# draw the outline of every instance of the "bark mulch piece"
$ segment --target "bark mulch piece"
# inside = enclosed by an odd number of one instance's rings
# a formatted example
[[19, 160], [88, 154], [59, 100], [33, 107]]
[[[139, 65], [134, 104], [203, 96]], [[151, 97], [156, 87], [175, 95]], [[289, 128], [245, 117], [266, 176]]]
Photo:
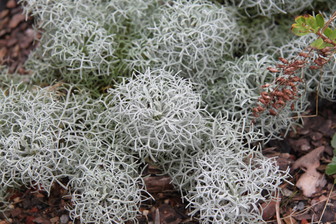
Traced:
[[36, 39], [39, 39], [39, 34], [35, 32], [32, 26], [33, 24], [33, 17], [26, 18], [26, 16], [22, 14], [22, 9], [16, 0], [1, 0], [0, 3], [0, 65], [4, 65], [8, 67], [9, 72], [12, 73], [16, 72], [20, 74], [28, 74], [29, 72], [24, 69], [23, 65], [27, 58], [30, 52], [36, 47], [37, 43]]
[[61, 187], [56, 184], [52, 189], [51, 193], [49, 196], [44, 192], [37, 191], [33, 189], [28, 189], [24, 187], [20, 189], [11, 189], [9, 193], [10, 197], [9, 196], [8, 200], [10, 204], [9, 207], [10, 209], [3, 214], [0, 214], [0, 224], [11, 224], [9, 223], [17, 224], [66, 224], [75, 223], [70, 221], [68, 211], [64, 208], [71, 204], [70, 200], [67, 196], [67, 191]]

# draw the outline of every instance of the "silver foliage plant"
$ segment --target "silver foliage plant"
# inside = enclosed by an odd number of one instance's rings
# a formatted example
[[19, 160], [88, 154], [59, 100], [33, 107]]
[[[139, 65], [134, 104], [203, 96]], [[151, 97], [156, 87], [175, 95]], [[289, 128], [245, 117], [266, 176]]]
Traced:
[[[212, 117], [197, 107], [200, 102], [199, 96], [192, 92], [189, 83], [163, 70], [152, 71], [148, 70], [143, 74], [139, 74], [133, 79], [123, 83], [109, 92], [114, 97], [111, 101], [115, 103], [110, 110], [116, 124], [116, 133], [123, 133], [123, 142], [134, 150], [139, 152], [141, 159], [148, 156], [163, 166], [166, 172], [172, 176], [173, 182], [181, 191], [189, 192], [185, 197], [193, 211], [192, 216], [200, 212], [200, 219], [207, 223], [211, 220], [217, 223], [237, 223], [237, 221], [261, 221], [260, 211], [257, 204], [260, 200], [268, 200], [286, 176], [286, 172], [278, 170], [275, 161], [265, 159], [260, 152], [260, 148], [255, 149], [253, 145], [264, 139], [263, 135], [248, 127], [248, 121], [242, 120], [230, 121], [227, 116]], [[267, 196], [260, 193], [263, 189], [269, 192]], [[214, 201], [216, 197], [223, 198], [223, 202], [219, 201]], [[200, 185], [204, 185], [203, 190], [208, 192], [201, 192]], [[225, 189], [225, 183], [232, 189]], [[207, 178], [202, 184], [203, 175]], [[223, 193], [217, 191], [223, 188]], [[221, 210], [222, 205], [225, 209]]]
[[[33, 87], [30, 91], [23, 84], [9, 85], [8, 87], [0, 90], [0, 101], [1, 105], [0, 114], [0, 156], [1, 183], [8, 187], [12, 187], [21, 184], [34, 187], [49, 192], [54, 182], [57, 182], [62, 185], [60, 181], [63, 177], [71, 177], [76, 171], [76, 165], [80, 163], [81, 159], [80, 155], [85, 153], [86, 148], [81, 145], [86, 142], [96, 141], [97, 137], [104, 135], [104, 127], [100, 121], [99, 115], [101, 107], [98, 100], [94, 100], [83, 92], [77, 95], [73, 94], [74, 89], [59, 89], [55, 86], [44, 88]], [[101, 137], [97, 139], [103, 141]]]
[[136, 217], [140, 214], [139, 209], [140, 204], [144, 199], [142, 194], [145, 194], [143, 179], [139, 175], [139, 166], [132, 160], [134, 158], [115, 148], [104, 147], [103, 150], [114, 152], [100, 160], [96, 159], [86, 163], [81, 164], [78, 168], [76, 177], [72, 179], [70, 184], [73, 190], [72, 198], [73, 206], [68, 208], [72, 219], [78, 218], [83, 223], [123, 223], [127, 221], [136, 221]]
[[237, 121], [230, 121], [227, 116], [219, 115], [212, 124], [212, 131], [209, 137], [208, 146], [209, 150], [196, 159], [195, 172], [193, 175], [194, 186], [187, 193], [186, 198], [192, 211], [191, 214], [197, 214], [199, 211], [201, 223], [263, 223], [261, 212], [257, 202], [268, 200], [274, 196], [279, 186], [286, 178], [286, 171], [281, 171], [277, 168], [276, 161], [271, 159], [266, 159], [260, 152], [260, 145], [255, 145], [255, 142], [263, 138], [263, 134], [255, 132], [252, 128], [246, 128], [248, 122], [244, 119]]
[[1, 134], [0, 141], [0, 145], [1, 183], [7, 186], [12, 186], [23, 183], [29, 186], [34, 186], [39, 189], [43, 189], [49, 192], [51, 186], [54, 181], [66, 174], [61, 164], [71, 164], [71, 154], [74, 153], [68, 145], [69, 143], [61, 144], [61, 140], [67, 135], [61, 127], [62, 123], [61, 117], [63, 113], [63, 109], [52, 94], [46, 90], [35, 93], [19, 90], [19, 86], [11, 86], [9, 89], [0, 91], [1, 104], [0, 121], [0, 130]]
[[[334, 100], [335, 86], [334, 63], [327, 64], [323, 73], [304, 71], [307, 79], [306, 91], [302, 91], [295, 103], [295, 110], [285, 107], [275, 116], [251, 117], [251, 110], [260, 94], [262, 85], [273, 80], [273, 76], [265, 70], [269, 66], [274, 66], [279, 55], [286, 57], [292, 56], [310, 43], [309, 35], [294, 41], [284, 31], [287, 19], [280, 28], [274, 16], [280, 13], [294, 13], [310, 6], [313, 0], [271, 0], [265, 1], [235, 0], [219, 1], [222, 5], [204, 0], [180, 0], [172, 1], [150, 0], [76, 0], [24, 0], [24, 9], [38, 18], [37, 27], [44, 30], [39, 49], [34, 52], [27, 65], [34, 70], [34, 77], [50, 84], [55, 78], [71, 83], [83, 83], [88, 90], [79, 91], [83, 86], [66, 89], [50, 87], [45, 89], [12, 85], [6, 86], [10, 81], [0, 84], [0, 186], [5, 188], [23, 184], [49, 192], [54, 182], [61, 184], [62, 177], [67, 177], [71, 180], [65, 188], [70, 187], [73, 206], [68, 207], [72, 218], [77, 218], [83, 223], [119, 223], [136, 220], [145, 191], [139, 162], [151, 160], [159, 164], [172, 177], [172, 181], [179, 189], [192, 210], [191, 214], [200, 218], [202, 223], [262, 223], [258, 203], [271, 198], [287, 173], [278, 169], [274, 160], [263, 158], [258, 143], [277, 137], [280, 131], [294, 124], [293, 115], [302, 114], [308, 104], [306, 92], [314, 92], [318, 86], [321, 96]], [[106, 95], [94, 99], [88, 93], [92, 88], [111, 86], [111, 82], [120, 81], [119, 76], [131, 76], [134, 71], [133, 76], [122, 81], [109, 90]], [[258, 26], [244, 25], [251, 16], [257, 19]], [[278, 30], [273, 33], [267, 33], [273, 27]], [[259, 23], [263, 16], [271, 17]]]
[[[276, 192], [277, 188], [283, 181], [283, 176], [280, 175], [281, 171], [276, 168], [276, 162], [271, 160], [266, 160], [261, 153], [251, 150], [251, 148], [240, 146], [238, 143], [225, 150], [217, 150], [206, 153], [197, 161], [197, 172], [195, 176], [196, 185], [186, 196], [192, 210], [192, 214], [200, 213], [200, 220], [204, 223], [263, 223], [258, 203], [262, 200], [268, 199]], [[268, 195], [263, 195], [261, 191], [267, 191]]]
[[271, 54], [271, 55], [278, 51], [278, 47], [282, 46], [295, 39], [296, 37], [290, 33], [289, 28], [293, 22], [293, 18], [287, 15], [278, 15], [276, 18], [272, 17], [271, 18], [259, 17], [253, 19], [249, 18], [244, 18], [241, 27], [243, 31], [246, 40], [246, 44], [244, 46], [245, 54], [259, 54], [257, 53]]
[[172, 183], [181, 190], [181, 194], [185, 196], [185, 193], [193, 190], [196, 184], [195, 179], [199, 168], [197, 162], [201, 160], [206, 153], [216, 153], [220, 146], [221, 146], [220, 150], [228, 150], [231, 148], [240, 151], [240, 148], [236, 148], [232, 146], [239, 142], [243, 144], [247, 142], [250, 146], [259, 141], [264, 141], [264, 134], [255, 131], [248, 127], [248, 122], [244, 119], [241, 121], [231, 121], [227, 113], [224, 115], [220, 113], [215, 117], [208, 115], [207, 118], [208, 122], [207, 129], [207, 134], [203, 139], [202, 143], [198, 151], [185, 153], [174, 153], [174, 157], [169, 154], [161, 154], [158, 159], [163, 168], [172, 178]]
[[[52, 1], [30, 0], [22, 0], [26, 14], [31, 13], [38, 19], [37, 28], [44, 30], [40, 43], [40, 47], [36, 50], [27, 62], [28, 67], [34, 71], [34, 77], [37, 81], [50, 82], [56, 79], [74, 83], [81, 83], [91, 88], [95, 88], [98, 82], [102, 80], [106, 82], [116, 79], [122, 73], [127, 73], [124, 61], [127, 57], [131, 40], [138, 37], [138, 32], [145, 23], [146, 10], [151, 10], [155, 5], [155, 1], [149, 0], [136, 0], [132, 1], [122, 0], [105, 1], [99, 0], [90, 1], [84, 0], [74, 1], [70, 0]], [[141, 20], [143, 24], [139, 23]]]
[[111, 119], [116, 125], [115, 130], [117, 134], [127, 146], [138, 152], [142, 158], [150, 157], [154, 162], [160, 153], [176, 151], [183, 152], [187, 150], [196, 151], [199, 147], [206, 132], [207, 121], [204, 117], [206, 111], [200, 107], [201, 103], [201, 97], [192, 90], [192, 84], [171, 72], [160, 69], [158, 70], [146, 70], [144, 73], [138, 74], [132, 79], [124, 80], [124, 82], [115, 88], [109, 91], [111, 102], [109, 106], [109, 111]]
[[167, 2], [159, 7], [153, 16], [152, 23], [148, 25], [146, 34], [149, 36], [134, 41], [133, 57], [130, 62], [132, 66], [143, 71], [148, 67], [163, 68], [176, 72], [180, 72], [180, 76], [191, 78], [192, 80], [209, 79], [216, 70], [217, 65], [227, 58], [232, 58], [234, 53], [239, 47], [244, 38], [241, 34], [240, 30], [236, 17], [236, 12], [234, 8], [216, 5], [204, 0], [189, 1], [187, 0], [178, 0], [171, 2]]
[[[82, 223], [118, 223], [128, 220], [134, 220], [138, 213], [138, 208], [143, 199], [144, 185], [140, 176], [141, 171], [134, 157], [121, 150], [114, 143], [114, 134], [111, 130], [113, 124], [106, 122], [107, 114], [104, 102], [99, 99], [92, 99], [87, 93], [77, 91], [74, 87], [64, 88], [53, 86], [42, 89], [36, 87], [29, 92], [23, 85], [12, 85], [0, 91], [0, 108], [0, 167], [1, 177], [0, 182], [2, 189], [19, 186], [23, 184], [49, 193], [55, 181], [65, 188], [70, 187], [61, 183], [64, 177], [70, 178], [69, 184], [73, 192], [73, 207], [68, 208], [72, 218], [79, 218]], [[102, 200], [98, 207], [100, 199]]]

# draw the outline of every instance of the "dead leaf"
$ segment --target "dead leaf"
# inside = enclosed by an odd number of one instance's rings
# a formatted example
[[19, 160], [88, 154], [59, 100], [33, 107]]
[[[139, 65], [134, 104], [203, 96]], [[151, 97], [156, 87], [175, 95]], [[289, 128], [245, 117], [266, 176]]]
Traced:
[[294, 163], [292, 168], [295, 169], [300, 168], [305, 171], [305, 173], [301, 175], [296, 184], [297, 187], [303, 191], [303, 195], [307, 197], [310, 197], [320, 189], [321, 189], [325, 186], [327, 182], [325, 178], [325, 175], [320, 173], [316, 170], [320, 165], [320, 159], [323, 152], [325, 148], [324, 146], [320, 146], [307, 154], [303, 156]]
[[297, 180], [296, 186], [303, 191], [303, 195], [307, 197], [311, 197], [311, 196], [319, 191], [317, 190], [323, 188], [326, 184], [327, 182], [325, 178], [324, 174], [319, 173], [315, 168], [310, 168], [303, 174], [301, 176], [298, 181]]
[[320, 161], [321, 155], [323, 152], [325, 148], [324, 146], [321, 146], [313, 150], [307, 154], [303, 156], [294, 162], [292, 169], [295, 169], [300, 168], [304, 170], [308, 170], [308, 168], [315, 168], [315, 169], [320, 166]]

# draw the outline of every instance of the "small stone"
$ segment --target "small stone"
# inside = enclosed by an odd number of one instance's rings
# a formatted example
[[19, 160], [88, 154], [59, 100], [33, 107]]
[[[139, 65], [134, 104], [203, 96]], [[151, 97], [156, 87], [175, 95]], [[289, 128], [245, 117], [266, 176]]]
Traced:
[[68, 223], [69, 219], [69, 216], [65, 214], [61, 215], [60, 219], [60, 223], [63, 224], [64, 224]]
[[41, 216], [38, 217], [34, 219], [33, 220], [34, 223], [43, 224], [51, 224], [50, 220], [47, 219]]
[[296, 206], [297, 210], [301, 211], [302, 210], [305, 208], [305, 203], [301, 201], [300, 201], [297, 206], [297, 208]]

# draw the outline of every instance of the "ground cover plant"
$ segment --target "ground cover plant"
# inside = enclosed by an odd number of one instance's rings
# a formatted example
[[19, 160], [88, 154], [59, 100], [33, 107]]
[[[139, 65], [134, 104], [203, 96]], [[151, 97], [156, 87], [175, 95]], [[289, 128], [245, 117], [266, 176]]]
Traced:
[[[1, 75], [0, 152], [1, 187], [0, 197], [5, 198], [4, 189], [24, 184], [49, 193], [53, 184], [58, 183], [68, 190], [73, 204], [67, 207], [72, 218], [84, 223], [111, 223], [136, 222], [140, 204], [151, 197], [145, 189], [141, 174], [144, 163], [153, 162], [170, 175], [174, 184], [188, 203], [192, 215], [202, 223], [263, 223], [260, 203], [269, 201], [275, 197], [280, 185], [288, 176], [288, 171], [279, 169], [273, 159], [268, 159], [260, 153], [262, 144], [274, 138], [280, 138], [279, 131], [291, 129], [309, 105], [308, 94], [317, 92], [321, 97], [335, 101], [335, 79], [334, 28], [332, 22], [321, 22], [323, 17], [328, 21], [336, 7], [327, 1], [315, 0], [275, 1], [225, 1], [187, 0], [165, 1], [156, 0], [114, 1], [63, 0], [59, 1], [23, 0], [24, 12], [37, 18], [36, 27], [43, 34], [38, 46], [25, 65], [33, 72], [29, 80], [19, 84], [3, 70]], [[294, 58], [310, 45], [314, 48], [307, 59], [313, 58], [315, 69], [303, 66]], [[306, 12], [315, 13], [324, 9], [325, 15], [294, 17]], [[286, 85], [292, 88], [271, 89], [274, 79], [276, 84]], [[290, 32], [290, 24], [295, 34], [308, 34], [298, 38]], [[314, 32], [305, 30], [303, 24], [310, 24]], [[317, 23], [312, 25], [304, 19], [313, 18]], [[63, 184], [62, 178], [68, 178], [67, 184]], [[288, 62], [293, 59], [295, 66]], [[280, 55], [282, 64], [277, 61]], [[264, 92], [267, 87], [271, 93]]]

